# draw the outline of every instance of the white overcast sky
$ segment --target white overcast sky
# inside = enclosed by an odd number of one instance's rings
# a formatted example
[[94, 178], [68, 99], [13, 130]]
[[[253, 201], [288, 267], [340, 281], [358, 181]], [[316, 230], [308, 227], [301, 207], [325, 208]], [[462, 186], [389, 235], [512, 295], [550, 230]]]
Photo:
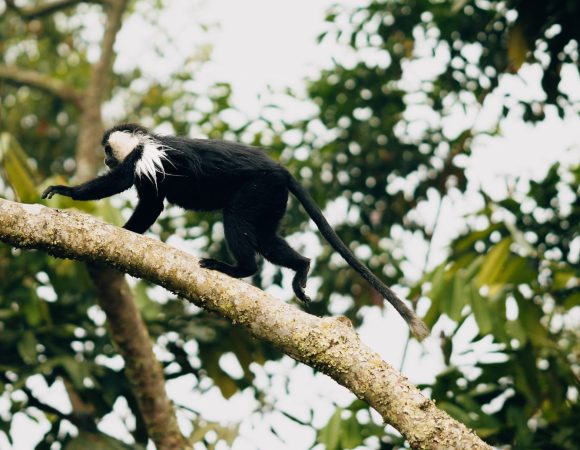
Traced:
[[[326, 8], [335, 2], [331, 0], [208, 0], [204, 3], [181, 0], [173, 0], [159, 16], [161, 25], [171, 31], [172, 41], [168, 47], [152, 28], [138, 19], [127, 20], [122, 29], [117, 46], [119, 54], [116, 69], [123, 70], [139, 65], [148, 72], [162, 79], [181, 66], [184, 57], [193, 53], [203, 38], [213, 46], [210, 62], [196, 77], [209, 85], [217, 80], [232, 83], [234, 104], [251, 117], [256, 116], [267, 101], [269, 88], [281, 90], [289, 86], [300, 90], [305, 77], [314, 76], [321, 67], [328, 66], [337, 49], [331, 45], [317, 45], [315, 38], [322, 31]], [[580, 121], [577, 116], [561, 121], [551, 113], [544, 123], [533, 126], [512, 119], [505, 122], [502, 137], [478, 141], [466, 166], [474, 190], [481, 185], [494, 196], [502, 197], [509, 183], [515, 184], [518, 179], [541, 178], [555, 160], [578, 161], [580, 149]], [[307, 449], [314, 437], [276, 413], [263, 417], [252, 412], [256, 405], [249, 391], [238, 394], [228, 401], [223, 400], [216, 388], [204, 395], [193, 392], [190, 380], [169, 383], [168, 389], [173, 399], [202, 411], [208, 420], [235, 421], [246, 418], [234, 449]], [[267, 396], [276, 405], [304, 420], [308, 420], [308, 407], [315, 408], [314, 424], [321, 426], [333, 411], [330, 399], [345, 406], [354, 398], [323, 375], [312, 377], [310, 369], [287, 362], [269, 363], [264, 368], [256, 366], [257, 384], [265, 385], [265, 373], [274, 374], [274, 391]], [[405, 324], [396, 314], [372, 308], [367, 310], [361, 333], [362, 339], [396, 367], [400, 364], [403, 346], [407, 331]], [[445, 202], [431, 263], [436, 264], [444, 257], [447, 243], [459, 231], [463, 213], [477, 207], [479, 200], [474, 193], [464, 198], [453, 196]], [[442, 365], [438, 339], [433, 336], [422, 345], [412, 342], [404, 372], [413, 382], [430, 382]], [[21, 416], [16, 423], [15, 449], [28, 450], [47, 426], [37, 425]], [[405, 252], [415, 256], [406, 268], [414, 276], [419, 275], [425, 249], [415, 236], [400, 232]], [[61, 387], [55, 385], [50, 391], [38, 385], [39, 396], [66, 411], [67, 407]], [[502, 89], [536, 92], [539, 85], [534, 69], [529, 68], [527, 78], [529, 85], [522, 87], [521, 81], [510, 79]], [[127, 436], [113, 413], [102, 425], [102, 429], [120, 437]], [[291, 117], [307, 114], [313, 109], [297, 104], [289, 104], [287, 113]], [[432, 223], [436, 208], [434, 202], [421, 206], [419, 213]], [[196, 31], [199, 22], [219, 25], [207, 36]], [[457, 337], [456, 352], [465, 351], [465, 336], [471, 332], [467, 326], [465, 334]], [[577, 74], [571, 73], [568, 84], [580, 96]], [[86, 35], [99, 39], [98, 20]], [[282, 383], [286, 376], [290, 377], [290, 395], [284, 394]], [[286, 443], [279, 440], [268, 430], [273, 425]], [[485, 353], [476, 351], [460, 362], [466, 362]], [[450, 325], [443, 320], [432, 336]], [[225, 361], [232, 371], [237, 371], [235, 360]], [[156, 45], [163, 50], [162, 54], [155, 54], [150, 50]], [[121, 401], [116, 408], [121, 416], [125, 410]], [[0, 438], [0, 449], [9, 448], [7, 443]], [[366, 3], [352, 0], [348, 4]]]

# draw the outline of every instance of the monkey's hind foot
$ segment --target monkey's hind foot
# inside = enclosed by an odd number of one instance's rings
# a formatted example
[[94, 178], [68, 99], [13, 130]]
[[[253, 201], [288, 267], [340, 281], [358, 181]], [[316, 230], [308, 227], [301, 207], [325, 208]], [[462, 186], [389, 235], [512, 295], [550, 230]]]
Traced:
[[207, 269], [212, 270], [218, 271], [235, 278], [243, 278], [251, 276], [255, 274], [257, 270], [257, 267], [234, 266], [215, 259], [209, 258], [202, 258], [199, 263], [200, 267]]
[[306, 304], [312, 301], [305, 293], [304, 288], [306, 287], [307, 277], [309, 271], [310, 265], [310, 260], [306, 259], [304, 266], [300, 270], [296, 271], [292, 284], [293, 290], [297, 298]]
[[310, 297], [305, 294], [303, 290], [298, 290], [294, 289], [295, 294], [298, 299], [302, 302], [306, 304], [310, 303], [312, 301]]

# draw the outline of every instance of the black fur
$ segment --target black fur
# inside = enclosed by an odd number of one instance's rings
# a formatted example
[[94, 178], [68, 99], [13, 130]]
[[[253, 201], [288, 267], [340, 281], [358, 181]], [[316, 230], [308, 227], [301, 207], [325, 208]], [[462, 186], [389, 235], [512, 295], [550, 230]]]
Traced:
[[[56, 193], [81, 200], [90, 200], [104, 198], [123, 191], [135, 184], [140, 201], [124, 228], [142, 234], [153, 224], [163, 209], [164, 200], [190, 210], [203, 211], [222, 210], [226, 242], [236, 262], [232, 265], [213, 259], [202, 259], [199, 265], [239, 278], [253, 275], [257, 271], [256, 252], [273, 263], [294, 270], [293, 290], [299, 299], [305, 302], [311, 301], [304, 293], [310, 261], [293, 250], [277, 232], [286, 209], [289, 190], [298, 198], [323, 235], [337, 252], [398, 310], [419, 338], [428, 334], [427, 328], [401, 300], [365, 266], [359, 261], [336, 234], [310, 196], [285, 168], [270, 158], [260, 149], [232, 142], [154, 135], [139, 125], [128, 124], [114, 127], [105, 133], [103, 139], [107, 165], [112, 168], [110, 172], [93, 180], [75, 187], [51, 186], [43, 192], [43, 198], [49, 198]], [[137, 146], [122, 162], [116, 161], [108, 147], [110, 134], [116, 131], [127, 131], [151, 137], [166, 149], [167, 160], [163, 160], [164, 173], [156, 172], [156, 185], [145, 177], [136, 175], [135, 170], [143, 151], [142, 145]]]

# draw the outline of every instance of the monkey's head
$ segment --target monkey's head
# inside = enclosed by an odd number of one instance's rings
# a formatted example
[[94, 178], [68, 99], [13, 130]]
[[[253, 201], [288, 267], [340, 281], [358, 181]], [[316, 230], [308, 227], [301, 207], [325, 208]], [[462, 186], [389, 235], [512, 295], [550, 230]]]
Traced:
[[153, 134], [148, 130], [140, 125], [132, 124], [122, 124], [114, 127], [106, 131], [103, 136], [102, 143], [105, 153], [105, 164], [111, 169], [113, 169], [121, 164], [132, 153], [138, 151], [131, 160], [135, 162], [134, 172], [137, 177], [147, 179], [157, 187], [157, 174], [159, 173], [165, 176], [165, 168], [162, 162], [169, 160], [166, 152], [172, 149], [161, 141], [162, 138]]
[[145, 128], [136, 124], [122, 124], [111, 128], [104, 133], [102, 140], [102, 144], [105, 154], [105, 164], [112, 169], [119, 165], [142, 141], [144, 136], [150, 135], [150, 132]]

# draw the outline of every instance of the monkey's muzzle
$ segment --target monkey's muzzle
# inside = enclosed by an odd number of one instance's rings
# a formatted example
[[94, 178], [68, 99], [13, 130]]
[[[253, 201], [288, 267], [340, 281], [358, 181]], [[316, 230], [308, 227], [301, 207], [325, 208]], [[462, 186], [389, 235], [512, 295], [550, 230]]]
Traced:
[[104, 161], [105, 165], [111, 169], [112, 169], [119, 165], [119, 164], [116, 160], [116, 159], [107, 157]]

